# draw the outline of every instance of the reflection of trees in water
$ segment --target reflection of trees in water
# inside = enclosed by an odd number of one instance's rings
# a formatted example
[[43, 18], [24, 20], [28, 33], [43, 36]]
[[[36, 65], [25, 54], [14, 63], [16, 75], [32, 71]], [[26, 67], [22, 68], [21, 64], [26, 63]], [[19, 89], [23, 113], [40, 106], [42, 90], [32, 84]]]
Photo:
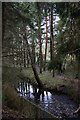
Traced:
[[42, 93], [42, 101], [44, 101], [44, 90]]
[[44, 101], [44, 91], [40, 89], [39, 90], [37, 93], [37, 88], [34, 88], [34, 93], [32, 94], [36, 97], [34, 97], [36, 103], [39, 103], [40, 99], [40, 95], [42, 94], [42, 98]]
[[49, 98], [47, 90], [46, 92], [47, 100], [49, 99], [48, 96]]
[[[34, 95], [34, 99], [37, 104], [40, 100], [40, 96], [42, 100], [44, 103], [44, 91], [45, 90], [39, 89], [30, 85], [30, 83], [26, 83], [22, 81], [23, 82], [19, 82], [18, 85], [19, 92], [23, 95], [21, 96], [26, 96], [28, 93], [28, 97], [32, 97], [29, 95], [32, 94]], [[48, 94], [46, 90], [46, 96], [48, 100]], [[41, 97], [41, 95], [42, 95], [42, 96]]]
[[25, 84], [26, 90], [26, 96], [27, 94], [27, 83]]

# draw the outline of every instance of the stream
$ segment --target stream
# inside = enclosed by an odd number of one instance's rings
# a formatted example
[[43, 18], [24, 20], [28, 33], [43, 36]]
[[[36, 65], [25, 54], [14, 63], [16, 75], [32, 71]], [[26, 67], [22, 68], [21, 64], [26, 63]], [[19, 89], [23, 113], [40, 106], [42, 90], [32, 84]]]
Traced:
[[56, 94], [52, 94], [51, 92], [43, 90], [38, 89], [40, 88], [35, 87], [29, 83], [25, 82], [19, 82], [17, 88], [17, 92], [21, 95], [19, 96], [23, 96], [25, 99], [29, 100], [34, 103], [40, 105], [40, 107], [41, 107], [47, 111], [53, 114], [58, 118], [71, 118], [75, 117], [73, 118], [77, 117], [77, 115], [73, 115], [73, 113], [78, 107], [67, 95], [61, 94], [60, 95]]

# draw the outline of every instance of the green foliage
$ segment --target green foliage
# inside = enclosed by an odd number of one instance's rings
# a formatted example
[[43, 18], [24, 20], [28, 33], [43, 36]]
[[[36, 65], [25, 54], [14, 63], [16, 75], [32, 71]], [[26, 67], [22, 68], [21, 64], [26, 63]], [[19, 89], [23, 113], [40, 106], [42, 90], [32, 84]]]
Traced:
[[[80, 45], [79, 39], [80, 33], [79, 35], [80, 18], [79, 11], [80, 13], [79, 7], [79, 3], [65, 3], [67, 2], [59, 3], [31, 3], [27, 2], [29, 3], [5, 3], [4, 11], [3, 16], [3, 25], [4, 29], [3, 44], [3, 55], [12, 54], [13, 56], [5, 58], [3, 58], [4, 63], [8, 66], [12, 66], [13, 64], [19, 66], [21, 65], [22, 66], [24, 62], [24, 48], [25, 50], [25, 54], [28, 55], [27, 49], [25, 41], [25, 36], [26, 26], [27, 28], [27, 35], [30, 46], [31, 51], [32, 51], [32, 47], [37, 47], [39, 48], [39, 21], [41, 25], [42, 43], [44, 42], [46, 33], [45, 31], [46, 27], [45, 24], [45, 20], [46, 14], [48, 18], [49, 12], [50, 14], [53, 7], [54, 9], [55, 15], [59, 16], [59, 21], [56, 23], [59, 23], [52, 26], [55, 26], [54, 32], [55, 34], [55, 29], [56, 29], [58, 33], [54, 37], [53, 42], [54, 40], [54, 59], [51, 63], [51, 60], [48, 65], [48, 69], [51, 70], [52, 70], [54, 66], [54, 69], [60, 71], [66, 56], [69, 54], [71, 55], [75, 54], [76, 58], [76, 62], [79, 61], [80, 57]], [[48, 32], [50, 35], [49, 27], [48, 25]], [[50, 42], [50, 39], [48, 35], [48, 42]], [[31, 42], [34, 41], [34, 44]], [[76, 51], [76, 49], [79, 49], [79, 50]], [[39, 52], [39, 49], [38, 50], [37, 52]]]
[[48, 66], [47, 64], [48, 70], [52, 71], [50, 70], [53, 70], [54, 67], [55, 70], [59, 70], [57, 71], [62, 72], [62, 66], [64, 58], [61, 57], [63, 56], [57, 56], [59, 57], [56, 56], [53, 60], [53, 61], [48, 62]]
[[49, 63], [48, 61], [47, 67], [50, 72], [53, 68], [53, 62], [51, 60]]

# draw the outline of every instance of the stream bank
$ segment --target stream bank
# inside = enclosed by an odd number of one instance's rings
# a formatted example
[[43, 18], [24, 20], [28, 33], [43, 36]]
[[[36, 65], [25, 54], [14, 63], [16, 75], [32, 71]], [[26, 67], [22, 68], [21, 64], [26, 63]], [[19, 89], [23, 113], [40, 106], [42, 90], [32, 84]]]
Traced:
[[[39, 77], [43, 84], [45, 88], [49, 90], [49, 91], [55, 93], [53, 92], [57, 93], [64, 94], [68, 95], [71, 99], [73, 99], [74, 102], [78, 104], [80, 104], [80, 91], [79, 93], [80, 89], [79, 87], [80, 81], [75, 79], [72, 80], [71, 78], [67, 78], [62, 76], [56, 76], [53, 78], [51, 74], [52, 73], [47, 72], [43, 72], [43, 74], [40, 74], [39, 72]], [[31, 68], [26, 68], [28, 69], [24, 69], [20, 72], [23, 74], [19, 77], [22, 77], [20, 78], [26, 81], [26, 79], [28, 79], [30, 83], [34, 85], [34, 84], [37, 85], [36, 78], [35, 80], [34, 74]]]
[[73, 115], [73, 113], [77, 108], [78, 107], [67, 95], [63, 94], [52, 94], [50, 91], [46, 90], [40, 90], [37, 86], [33, 85], [28, 82], [21, 81], [20, 83], [20, 80], [17, 86], [17, 92], [18, 92], [20, 96], [24, 96], [22, 97], [38, 105], [47, 111], [54, 115], [58, 118], [76, 118], [79, 116], [77, 115]]

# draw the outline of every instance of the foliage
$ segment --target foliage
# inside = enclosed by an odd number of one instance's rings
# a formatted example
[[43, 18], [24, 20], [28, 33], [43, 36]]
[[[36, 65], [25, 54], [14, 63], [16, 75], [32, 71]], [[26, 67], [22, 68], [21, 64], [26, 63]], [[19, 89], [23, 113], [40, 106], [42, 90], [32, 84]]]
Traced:
[[[54, 58], [52, 62], [50, 60], [48, 64], [48, 69], [52, 70], [54, 66], [54, 69], [60, 71], [58, 72], [62, 72], [62, 70], [63, 64], [67, 65], [68, 57], [65, 56], [71, 55], [70, 62], [73, 57], [74, 54], [75, 56], [76, 66], [80, 66], [79, 62], [80, 58], [80, 53], [79, 55], [80, 49], [80, 45], [79, 38], [80, 34], [79, 33], [80, 20], [80, 15], [77, 14], [80, 12], [79, 5], [79, 3], [65, 3], [67, 2], [59, 3], [39, 3], [41, 4], [35, 3], [26, 3], [20, 2], [22, 3], [4, 3], [3, 12], [3, 56], [6, 56], [7, 54], [7, 57], [3, 57], [3, 64], [8, 66], [15, 67], [23, 67], [24, 63], [30, 64], [32, 63], [29, 63], [30, 60], [27, 45], [26, 47], [25, 32], [27, 32], [27, 38], [29, 42], [30, 47], [30, 51], [33, 51], [32, 47], [36, 49], [34, 51], [36, 59], [37, 58], [39, 58], [40, 50], [39, 51], [40, 46], [39, 41], [39, 21], [41, 25], [41, 29], [42, 45], [44, 44], [46, 34], [45, 30], [45, 26], [46, 24], [45, 20], [46, 14], [48, 18], [51, 12], [53, 12], [53, 19], [55, 14], [59, 19], [56, 25], [54, 19], [53, 20], [53, 24], [51, 23], [54, 27], [53, 31], [54, 33], [53, 35], [54, 47], [53, 45], [54, 49], [53, 55], [54, 53]], [[77, 67], [76, 71], [78, 72], [76, 73], [75, 71], [73, 72], [77, 74], [78, 74], [78, 78], [80, 78], [80, 67]], [[50, 42], [50, 26], [48, 26], [48, 35], [49, 33], [48, 39], [49, 44]], [[43, 61], [44, 59], [44, 52], [43, 54]], [[48, 54], [50, 57], [49, 53], [48, 51]], [[38, 52], [38, 56], [36, 55]], [[49, 22], [49, 18], [48, 21], [46, 22]], [[14, 23], [15, 20], [15, 25]], [[56, 32], [56, 35], [54, 35], [55, 34]]]

